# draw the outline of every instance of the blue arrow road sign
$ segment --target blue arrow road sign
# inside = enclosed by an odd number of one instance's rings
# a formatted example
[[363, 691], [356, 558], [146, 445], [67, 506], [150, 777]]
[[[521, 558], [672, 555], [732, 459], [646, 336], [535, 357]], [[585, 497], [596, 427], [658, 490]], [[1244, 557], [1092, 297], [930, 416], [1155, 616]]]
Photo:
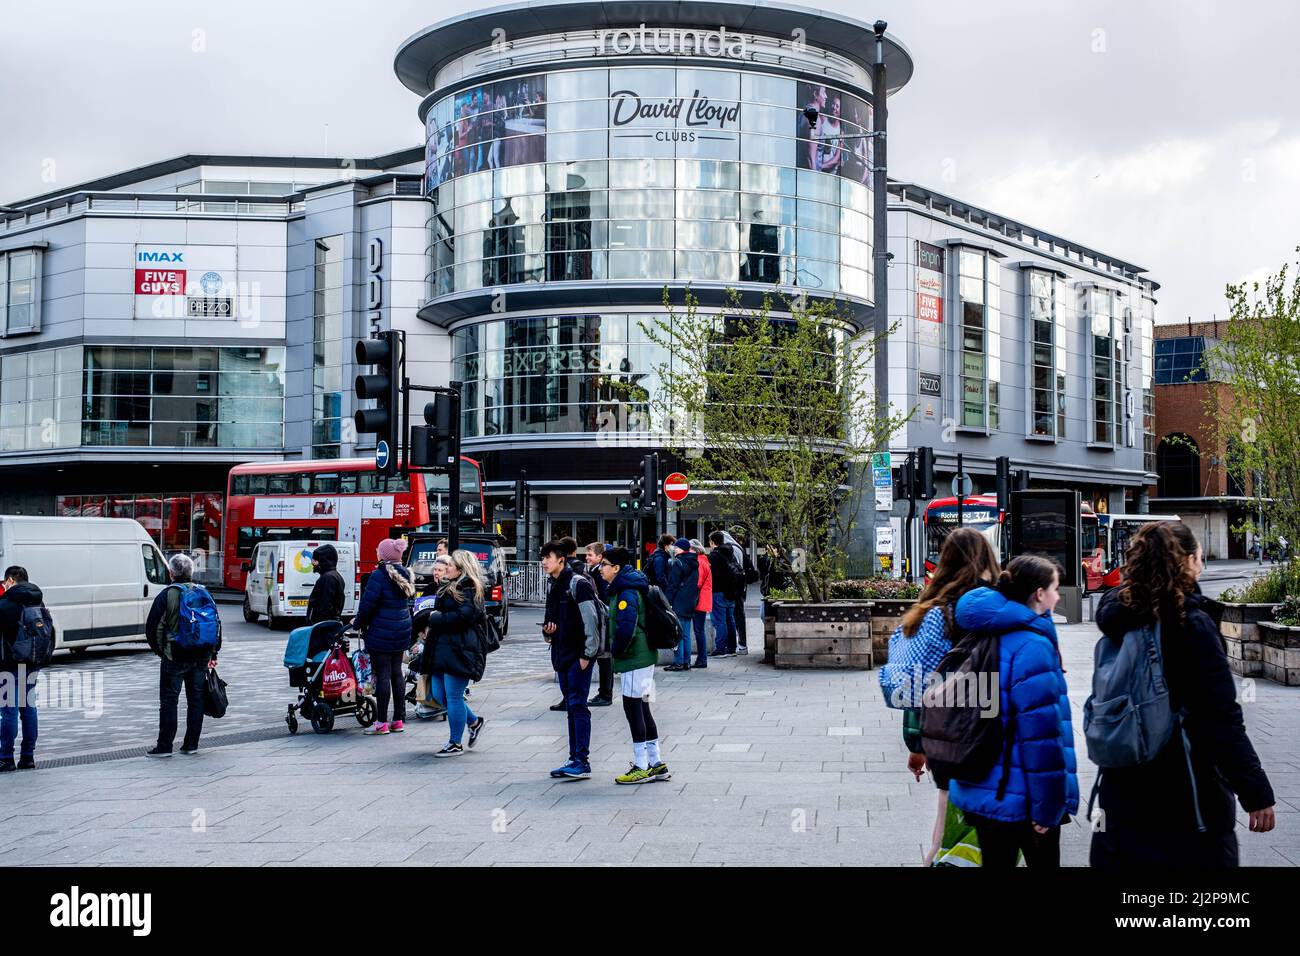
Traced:
[[386, 468], [389, 461], [390, 451], [388, 443], [382, 440], [377, 443], [375, 455], [376, 467], [381, 470]]

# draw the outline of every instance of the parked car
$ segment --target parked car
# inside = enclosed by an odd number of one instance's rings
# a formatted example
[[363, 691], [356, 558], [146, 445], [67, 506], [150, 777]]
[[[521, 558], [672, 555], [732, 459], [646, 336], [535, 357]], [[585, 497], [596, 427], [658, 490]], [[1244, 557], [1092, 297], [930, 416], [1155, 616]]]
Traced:
[[309, 599], [317, 578], [311, 560], [312, 552], [321, 545], [330, 543], [338, 553], [337, 569], [344, 582], [344, 600], [343, 619], [350, 619], [356, 612], [361, 587], [355, 542], [328, 541], [323, 540], [264, 541], [258, 544], [250, 560], [244, 564], [245, 584], [244, 619], [252, 624], [265, 614], [269, 628], [274, 628], [283, 621], [287, 623], [296, 618], [305, 618]]
[[[474, 553], [480, 562], [487, 588], [485, 604], [487, 613], [496, 616], [502, 634], [507, 633], [509, 622], [509, 604], [505, 586], [506, 564], [502, 548], [503, 539], [496, 535], [485, 533], [460, 533], [460, 548]], [[403, 561], [414, 572], [417, 589], [423, 590], [431, 580], [433, 563], [437, 553], [437, 542], [445, 538], [446, 534], [418, 532], [407, 535], [408, 545]]]

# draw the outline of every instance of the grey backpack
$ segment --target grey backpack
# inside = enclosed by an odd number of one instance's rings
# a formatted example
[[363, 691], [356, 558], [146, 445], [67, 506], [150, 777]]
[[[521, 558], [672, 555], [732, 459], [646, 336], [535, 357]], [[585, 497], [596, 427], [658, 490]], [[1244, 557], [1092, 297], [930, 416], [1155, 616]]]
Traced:
[[1102, 768], [1134, 767], [1152, 760], [1169, 741], [1178, 722], [1170, 702], [1161, 653], [1159, 621], [1153, 625], [1129, 631], [1118, 644], [1104, 635], [1095, 647], [1092, 693], [1084, 704], [1083, 725], [1089, 759]]
[[1171, 740], [1175, 732], [1180, 733], [1192, 786], [1192, 794], [1198, 828], [1204, 830], [1190, 757], [1190, 743], [1182, 724], [1182, 714], [1172, 708], [1162, 655], [1160, 622], [1158, 618], [1153, 624], [1129, 631], [1118, 644], [1104, 635], [1095, 647], [1092, 693], [1084, 704], [1083, 725], [1088, 758], [1100, 769], [1089, 803], [1089, 818], [1102, 774], [1107, 769], [1136, 767], [1154, 759]]

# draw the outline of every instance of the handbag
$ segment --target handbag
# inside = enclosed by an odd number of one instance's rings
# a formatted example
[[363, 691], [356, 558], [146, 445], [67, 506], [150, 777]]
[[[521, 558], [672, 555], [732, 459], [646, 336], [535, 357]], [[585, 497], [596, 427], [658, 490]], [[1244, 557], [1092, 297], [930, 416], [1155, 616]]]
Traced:
[[484, 622], [481, 632], [481, 636], [484, 653], [488, 655], [501, 647], [502, 639], [499, 625], [494, 616], [485, 614]]
[[208, 668], [205, 678], [203, 692], [203, 706], [205, 716], [218, 719], [224, 716], [228, 707], [227, 683], [219, 677], [216, 668]]

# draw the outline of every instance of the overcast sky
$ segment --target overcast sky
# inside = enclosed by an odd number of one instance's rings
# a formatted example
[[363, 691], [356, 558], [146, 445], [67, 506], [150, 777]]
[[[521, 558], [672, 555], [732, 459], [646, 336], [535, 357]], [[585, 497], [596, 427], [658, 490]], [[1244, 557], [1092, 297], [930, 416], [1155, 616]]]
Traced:
[[[1290, 2], [1049, 2], [1042, 0], [822, 0], [814, 5], [869, 21], [881, 16], [915, 56], [915, 77], [891, 102], [890, 176], [924, 185], [1145, 267], [1162, 286], [1157, 314], [1161, 322], [1225, 317], [1224, 284], [1264, 276], [1292, 258], [1300, 237], [1300, 58], [1294, 54], [1300, 15]], [[357, 2], [337, 0], [197, 3], [47, 0], [2, 17], [0, 40], [0, 202], [8, 202], [177, 155], [195, 153], [371, 156], [420, 143], [417, 98], [398, 83], [391, 68], [395, 49], [408, 35], [442, 18], [492, 5], [461, 0]]]

